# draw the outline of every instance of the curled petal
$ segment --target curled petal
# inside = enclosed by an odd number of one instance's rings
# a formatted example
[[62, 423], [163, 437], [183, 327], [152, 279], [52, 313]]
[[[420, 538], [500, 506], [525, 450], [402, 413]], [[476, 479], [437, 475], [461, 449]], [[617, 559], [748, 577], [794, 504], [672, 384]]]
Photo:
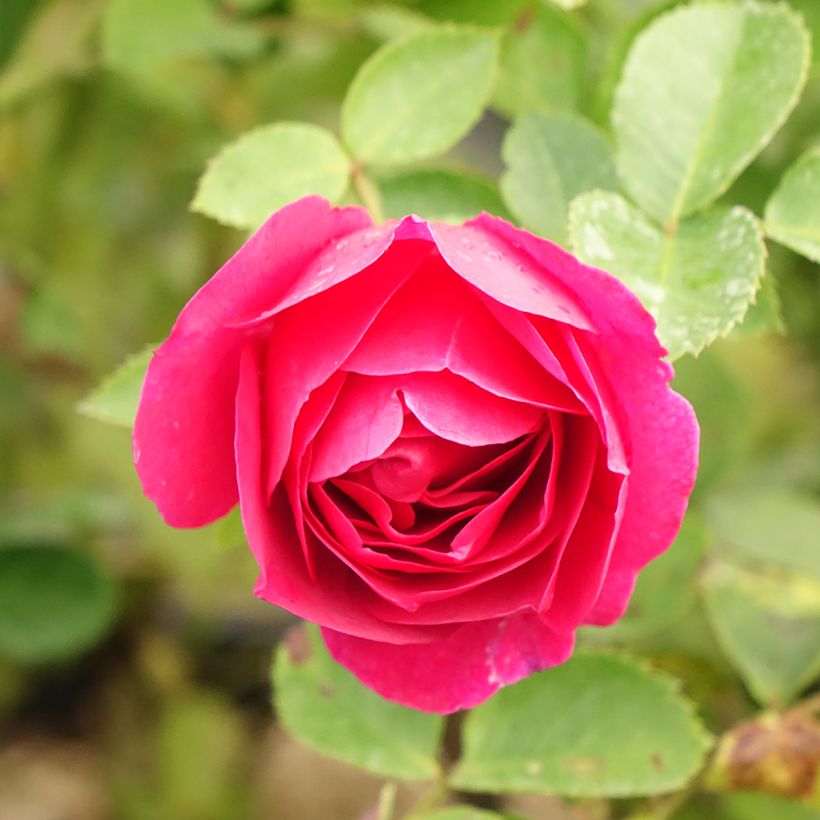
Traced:
[[398, 437], [402, 428], [404, 412], [396, 387], [392, 384], [379, 379], [370, 379], [350, 374], [333, 407], [314, 440], [311, 467], [308, 481], [316, 482], [342, 475], [355, 465], [381, 455]]
[[418, 240], [395, 242], [377, 260], [357, 276], [346, 280], [331, 290], [285, 310], [273, 320], [267, 352], [265, 382], [266, 438], [270, 453], [267, 490], [271, 493], [280, 479], [291, 450], [291, 436], [299, 412], [311, 393], [339, 370], [340, 365], [350, 353], [395, 290], [430, 253], [430, 243]]
[[353, 634], [360, 634], [398, 643], [431, 640], [452, 632], [451, 626], [420, 626], [385, 622], [373, 617], [367, 605], [373, 594], [363, 582], [357, 581], [342, 563], [326, 550], [316, 549], [315, 578], [311, 576], [303, 556], [291, 506], [284, 487], [280, 485], [268, 502], [264, 491], [262, 467], [262, 430], [259, 350], [250, 344], [242, 352], [239, 385], [236, 397], [236, 450], [243, 525], [261, 572], [255, 590], [257, 596], [307, 619]]
[[448, 370], [498, 396], [570, 412], [582, 412], [582, 407], [571, 391], [559, 381], [548, 376], [541, 365], [503, 328], [473, 289], [452, 271], [438, 254], [433, 254], [390, 298], [344, 365], [346, 370], [375, 375]]
[[532, 405], [501, 398], [484, 390], [456, 375], [444, 371], [439, 373], [416, 373], [401, 377], [400, 382], [407, 406], [427, 429], [445, 439], [469, 446], [478, 446], [512, 441], [538, 429], [544, 421], [544, 411]]
[[469, 224], [508, 243], [516, 242], [544, 269], [558, 271], [583, 301], [589, 314], [596, 317], [597, 334], [572, 333], [579, 355], [588, 363], [598, 362], [601, 367], [590, 375], [598, 382], [606, 381], [613, 402], [608, 411], [619, 414], [617, 420], [629, 444], [629, 485], [619, 530], [596, 603], [585, 616], [586, 622], [603, 625], [614, 622], [626, 609], [637, 572], [671, 544], [680, 526], [695, 479], [698, 450], [698, 425], [690, 404], [668, 387], [673, 368], [660, 358], [664, 353], [654, 334], [654, 321], [635, 296], [613, 277], [603, 271], [586, 266], [554, 244], [518, 230], [502, 220], [484, 215]]
[[[515, 228], [502, 220], [484, 215], [460, 227], [437, 223], [431, 224], [431, 231], [441, 254], [451, 268], [478, 290], [500, 303], [520, 311], [532, 313], [594, 332], [596, 328], [584, 303], [570, 283], [533, 259], [521, 238], [530, 235]], [[498, 230], [488, 230], [487, 225], [497, 223], [505, 224], [511, 231], [506, 235]]]
[[234, 405], [240, 352], [247, 339], [247, 332], [232, 326], [257, 313], [259, 304], [275, 305], [302, 292], [306, 270], [330, 243], [339, 241], [371, 224], [368, 214], [360, 208], [332, 209], [323, 199], [308, 197], [277, 211], [191, 299], [181, 313], [168, 339], [156, 352], [147, 371], [133, 433], [134, 460], [145, 494], [154, 501], [167, 524], [182, 527], [202, 526], [227, 513], [237, 501], [236, 470], [233, 448], [234, 428]]
[[430, 643], [397, 645], [356, 638], [325, 628], [322, 632], [331, 655], [350, 670], [368, 686], [387, 698], [413, 708], [430, 712], [447, 713], [470, 708], [484, 701], [502, 686], [514, 683], [534, 672], [563, 663], [573, 651], [573, 636], [553, 632], [533, 614], [519, 613], [504, 618], [463, 625], [446, 639]]

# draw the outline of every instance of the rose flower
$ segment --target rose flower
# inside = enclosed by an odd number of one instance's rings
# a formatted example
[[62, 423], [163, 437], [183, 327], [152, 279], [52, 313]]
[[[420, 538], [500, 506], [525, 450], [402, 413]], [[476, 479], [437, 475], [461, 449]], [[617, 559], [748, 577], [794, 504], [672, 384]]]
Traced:
[[654, 334], [654, 321], [631, 292], [607, 273], [584, 265], [557, 246], [485, 214], [459, 227], [409, 217], [375, 226], [362, 208], [332, 209], [323, 199], [308, 196], [276, 212], [188, 303], [148, 368], [134, 431], [134, 457], [144, 490], [170, 525], [189, 528], [210, 523], [239, 503], [246, 535], [260, 570], [255, 595], [321, 625], [330, 654], [381, 695], [424, 711], [447, 712], [476, 705], [504, 685], [568, 659], [578, 625], [611, 625], [626, 609], [638, 570], [668, 547], [679, 528], [696, 471], [698, 429], [691, 407], [666, 384], [673, 373]]

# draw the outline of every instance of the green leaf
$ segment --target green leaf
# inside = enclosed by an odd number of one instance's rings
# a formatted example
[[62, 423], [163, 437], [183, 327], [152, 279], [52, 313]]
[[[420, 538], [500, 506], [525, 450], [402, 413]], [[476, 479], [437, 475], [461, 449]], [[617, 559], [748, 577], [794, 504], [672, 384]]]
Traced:
[[0, 654], [22, 663], [42, 663], [62, 660], [87, 650], [100, 640], [110, 625], [115, 609], [115, 589], [110, 579], [84, 554], [56, 547], [9, 547], [0, 549]]
[[587, 0], [541, 0], [542, 3], [551, 3], [565, 10], [572, 10], [583, 7], [587, 2]]
[[795, 106], [805, 81], [809, 58], [808, 35], [800, 17], [785, 4], [747, 2], [687, 5], [660, 17], [645, 30], [632, 47], [614, 100], [613, 121], [616, 134], [618, 171], [628, 194], [661, 224], [671, 224], [714, 201], [762, 149]]
[[768, 572], [743, 570], [726, 563], [715, 563], [702, 579], [702, 590], [707, 612], [719, 642], [755, 698], [762, 704], [785, 705], [820, 674], [820, 583]]
[[39, 0], [6, 0], [0, 7], [0, 70], [14, 50], [30, 18], [37, 7]]
[[505, 33], [502, 44], [498, 76], [491, 104], [506, 116], [513, 117], [528, 112], [549, 112], [574, 109], [578, 108], [586, 70], [586, 43], [582, 32], [564, 12], [552, 6], [544, 6], [524, 17]]
[[412, 780], [433, 779], [439, 772], [435, 754], [443, 722], [439, 716], [417, 712], [387, 701], [365, 687], [349, 672], [331, 659], [315, 626], [307, 625], [291, 632], [277, 649], [273, 670], [274, 697], [278, 716], [286, 730], [318, 751], [388, 777]]
[[264, 44], [264, 37], [250, 25], [221, 18], [208, 0], [112, 0], [105, 15], [102, 36], [103, 60], [110, 66], [127, 72], [142, 72], [150, 70], [173, 58], [203, 57], [213, 54], [235, 57], [241, 57], [257, 52]]
[[812, 495], [766, 487], [740, 489], [714, 496], [707, 508], [708, 519], [717, 539], [717, 553], [722, 559], [757, 567], [770, 567], [810, 578], [820, 583], [820, 504]]
[[709, 533], [701, 522], [690, 512], [686, 517], [680, 532], [671, 547], [662, 555], [650, 563], [640, 574], [626, 613], [617, 623], [603, 631], [596, 629], [600, 636], [614, 641], [629, 641], [653, 634], [678, 622], [684, 617], [695, 599], [695, 576], [710, 540]]
[[596, 11], [602, 15], [593, 29], [597, 34], [595, 53], [598, 61], [597, 78], [590, 91], [590, 100], [587, 106], [588, 116], [598, 123], [610, 124], [615, 91], [621, 78], [624, 64], [635, 40], [657, 16], [668, 11], [676, 0], [615, 0], [604, 6], [596, 3]]
[[400, 6], [385, 4], [366, 5], [361, 10], [359, 15], [362, 25], [366, 31], [378, 40], [384, 42], [433, 28], [436, 24], [427, 17], [411, 9]]
[[153, 354], [153, 346], [143, 351], [130, 357], [88, 396], [77, 405], [77, 410], [82, 414], [106, 423], [132, 428], [135, 418], [146, 370]]
[[802, 156], [785, 174], [779, 186], [767, 203], [765, 211], [765, 229], [770, 237], [812, 260], [820, 264], [820, 148], [815, 148]]
[[318, 194], [332, 201], [340, 199], [349, 184], [350, 161], [332, 133], [317, 126], [298, 123], [277, 123], [250, 131], [224, 148], [212, 161], [199, 183], [191, 209], [212, 217], [223, 223], [254, 230], [274, 211], [288, 203], [309, 194]]
[[414, 4], [426, 15], [435, 20], [485, 26], [498, 26], [510, 24], [522, 14], [526, 14], [528, 8], [531, 4], [531, 0], [466, 0], [418, 0]]
[[414, 814], [410, 815], [410, 820], [505, 820], [505, 818], [512, 818], [512, 815], [504, 814], [498, 814], [494, 812], [469, 806], [453, 806], [447, 808], [441, 809], [429, 814], [418, 815]]
[[656, 320], [658, 337], [674, 359], [687, 352], [696, 354], [717, 337], [725, 334], [743, 318], [759, 287], [764, 270], [765, 249], [756, 218], [743, 207], [714, 209], [695, 216], [680, 224], [674, 233], [661, 232], [637, 209], [617, 194], [597, 191], [582, 195], [572, 202], [569, 223], [570, 242], [576, 254], [586, 262], [609, 271], [635, 292]]
[[785, 327], [782, 312], [782, 308], [775, 278], [771, 269], [767, 269], [764, 273], [760, 289], [756, 296], [756, 301], [751, 304], [740, 325], [736, 326], [732, 335], [753, 335], [770, 332], [781, 334], [785, 334]]
[[491, 89], [498, 55], [498, 44], [495, 35], [477, 30], [450, 26], [423, 31], [383, 46], [361, 67], [349, 89], [342, 109], [342, 133], [346, 143], [356, 157], [365, 162], [399, 164], [434, 156], [450, 148], [474, 126], [484, 109]]
[[820, 673], [820, 551], [817, 546], [820, 529], [820, 505], [810, 496], [767, 488], [742, 490], [716, 496], [708, 506], [709, 519], [716, 534], [715, 561], [702, 578], [702, 590], [707, 612], [719, 642], [757, 700], [764, 704], [788, 702]]
[[741, 793], [722, 796], [715, 820], [818, 820], [818, 811], [812, 807], [772, 795], [753, 792]]
[[287, 7], [296, 18], [335, 23], [349, 21], [361, 8], [367, 4], [368, 0], [289, 0]]
[[247, 547], [247, 541], [243, 525], [239, 506], [237, 504], [233, 509], [214, 524], [214, 542], [219, 549], [226, 550], [231, 550], [240, 547]]
[[814, 0], [790, 0], [790, 5], [797, 9], [803, 16], [805, 22], [811, 34], [812, 42], [811, 52], [812, 56], [812, 68], [810, 74], [812, 79], [820, 76], [820, 5]]
[[616, 189], [617, 183], [611, 149], [602, 134], [590, 124], [580, 118], [556, 115], [526, 114], [517, 120], [507, 132], [502, 149], [506, 170], [501, 179], [501, 191], [508, 206], [523, 225], [535, 232], [559, 242], [566, 240], [568, 207], [573, 197], [595, 188]]
[[699, 769], [711, 741], [692, 711], [691, 704], [680, 695], [672, 678], [651, 672], [633, 660], [607, 653], [580, 651], [566, 664], [533, 676], [501, 691], [467, 716], [463, 738], [463, 755], [450, 780], [454, 787], [471, 791], [534, 792], [579, 797], [607, 796], [618, 797], [658, 793], [681, 788]]
[[443, 169], [423, 169], [401, 173], [378, 181], [378, 186], [381, 193], [384, 215], [389, 218], [400, 218], [408, 214], [413, 213], [428, 219], [460, 223], [484, 211], [504, 217], [508, 215], [497, 189], [490, 182], [475, 175]]

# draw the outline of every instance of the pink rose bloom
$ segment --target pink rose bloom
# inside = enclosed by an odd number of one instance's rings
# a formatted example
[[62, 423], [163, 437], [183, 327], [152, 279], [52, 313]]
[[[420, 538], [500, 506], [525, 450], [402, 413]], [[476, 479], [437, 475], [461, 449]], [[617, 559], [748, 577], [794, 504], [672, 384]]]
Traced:
[[142, 486], [168, 523], [181, 528], [206, 525], [240, 504], [244, 527], [260, 571], [255, 595], [320, 625], [332, 656], [382, 696], [419, 709], [445, 713], [479, 704], [502, 686], [568, 659], [577, 626], [610, 624], [623, 615], [639, 569], [669, 546], [679, 527], [696, 473], [698, 429], [692, 408], [666, 384], [672, 375], [649, 314], [619, 281], [550, 243], [485, 214], [459, 227], [409, 217], [375, 226], [362, 208], [333, 209], [321, 198], [307, 197], [276, 212], [189, 302], [148, 368], [134, 431], [134, 455]]

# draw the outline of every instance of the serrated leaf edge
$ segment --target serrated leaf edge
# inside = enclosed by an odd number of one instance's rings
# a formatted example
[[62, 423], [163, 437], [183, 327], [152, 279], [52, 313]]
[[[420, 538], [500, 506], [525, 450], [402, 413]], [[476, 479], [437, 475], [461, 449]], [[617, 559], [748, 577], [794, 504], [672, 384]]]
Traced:
[[[803, 92], [809, 75], [812, 53], [811, 35], [801, 13], [785, 2], [762, 3], [757, 0], [743, 0], [737, 7], [768, 13], [774, 11], [783, 12], [793, 20], [802, 37], [804, 46], [801, 70], [793, 93], [770, 129], [762, 135], [758, 144], [743, 155], [736, 163], [733, 171], [711, 198], [683, 212], [669, 214], [670, 223], [675, 224], [682, 219], [703, 211], [729, 189], [743, 171], [771, 140], [792, 113]], [[618, 166], [617, 135], [621, 118], [618, 104], [628, 65], [632, 58], [632, 54], [638, 43], [650, 33], [653, 27], [663, 21], [685, 13], [694, 8], [724, 5], [717, 2], [710, 3], [690, 3], [676, 7], [653, 18], [649, 25], [636, 36], [631, 45], [612, 98], [611, 119], [616, 140], [616, 171], [619, 179], [626, 190], [626, 185]], [[676, 202], [681, 199], [680, 191]]]
[[[128, 356], [93, 389], [82, 399], [75, 404], [75, 411], [82, 415], [95, 420], [122, 428], [130, 429], [133, 424], [124, 422], [96, 409], [95, 400], [100, 394], [106, 392], [114, 380], [127, 368], [141, 358], [155, 351], [159, 344], [146, 345], [142, 350]], [[149, 355], [146, 367], [150, 362], [152, 357]]]
[[[696, 357], [717, 339], [727, 337], [732, 330], [740, 324], [751, 306], [756, 303], [766, 272], [766, 260], [768, 256], [761, 222], [753, 212], [741, 205], [719, 206], [714, 211], [724, 210], [726, 214], [741, 213], [748, 215], [754, 228], [756, 243], [760, 252], [760, 265], [755, 286], [750, 298], [742, 308], [729, 317], [728, 324], [724, 324], [724, 329], [706, 335], [702, 344], [696, 345], [685, 343], [680, 346], [680, 352], [669, 353], [668, 360], [673, 362], [686, 353]], [[636, 204], [619, 192], [594, 189], [576, 196], [569, 205], [567, 223], [568, 237], [572, 253], [580, 258], [580, 250], [574, 239], [579, 221], [578, 211], [584, 198], [600, 195], [615, 196], [620, 198], [639, 213], [663, 240], [665, 234], [654, 219], [647, 214]], [[599, 268], [615, 278], [625, 287], [630, 288], [619, 277], [603, 268]], [[708, 212], [704, 210], [690, 215], [687, 219]], [[666, 347], [665, 341], [661, 339], [661, 343]]]
[[[219, 224], [229, 227], [252, 230], [259, 226], [255, 223], [231, 218], [202, 202], [204, 185], [227, 153], [233, 150], [244, 141], [263, 133], [295, 128], [332, 138], [341, 154], [349, 159], [349, 155], [338, 136], [327, 128], [311, 123], [295, 121], [278, 121], [260, 125], [246, 131], [222, 145], [218, 152], [207, 161], [205, 169], [198, 179], [194, 196], [189, 206], [190, 211], [201, 214], [215, 220]], [[343, 197], [349, 185], [352, 166], [352, 161], [348, 167], [348, 174], [343, 189], [335, 196], [326, 198], [335, 204]]]
[[[359, 768], [379, 775], [409, 782], [422, 782], [439, 777], [440, 769], [435, 758], [416, 753], [414, 749], [401, 745], [395, 747], [405, 759], [415, 759], [419, 765], [419, 771], [425, 769], [428, 773], [423, 776], [409, 776], [400, 772], [396, 769], [368, 765], [358, 756], [341, 753], [331, 752], [294, 730], [293, 726], [286, 711], [280, 707], [281, 676], [284, 665], [292, 662], [288, 656], [288, 648], [281, 642], [274, 650], [270, 666], [269, 678], [272, 684], [273, 693], [272, 697], [277, 718], [289, 735], [301, 743], [325, 757], [346, 762]], [[311, 647], [315, 650], [318, 645], [321, 652], [326, 651], [318, 631], [312, 623], [304, 624]], [[330, 658], [332, 662], [348, 675], [353, 674]], [[439, 732], [443, 731], [443, 722], [439, 728]]]
[[692, 731], [692, 741], [700, 746], [699, 762], [684, 775], [665, 781], [650, 791], [636, 788], [627, 784], [620, 788], [608, 788], [597, 790], [571, 788], [558, 790], [540, 789], [534, 788], [532, 783], [520, 783], [501, 789], [489, 779], [477, 785], [468, 785], [458, 780], [458, 766], [454, 769], [449, 779], [450, 784], [456, 788], [468, 791], [498, 791], [502, 793], [525, 793], [575, 798], [596, 797], [623, 798], [644, 796], [675, 791], [690, 781], [704, 766], [707, 754], [714, 747], [715, 737], [708, 730], [698, 715], [694, 702], [682, 692], [683, 682], [667, 672], [655, 667], [646, 659], [618, 649], [602, 649], [580, 648], [573, 654], [573, 659], [580, 657], [613, 659], [659, 683], [667, 702], [673, 703], [682, 710], [687, 725]]

